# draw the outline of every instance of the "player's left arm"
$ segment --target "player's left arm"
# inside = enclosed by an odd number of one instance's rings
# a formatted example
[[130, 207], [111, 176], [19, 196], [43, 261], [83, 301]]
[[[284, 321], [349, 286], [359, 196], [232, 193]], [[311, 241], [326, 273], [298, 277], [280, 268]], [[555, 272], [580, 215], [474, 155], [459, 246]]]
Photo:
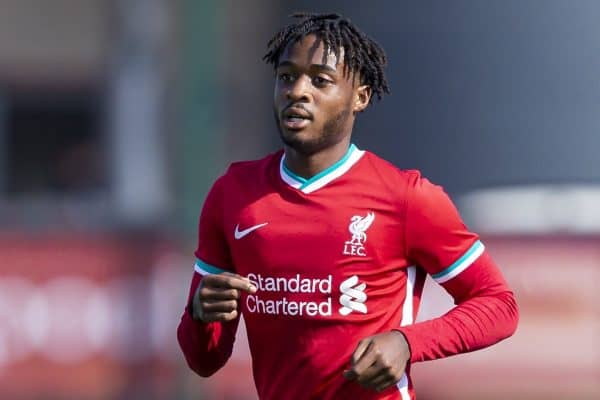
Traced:
[[457, 305], [445, 315], [434, 319], [399, 328], [395, 331], [378, 334], [361, 340], [352, 355], [351, 362], [352, 367], [344, 374], [347, 379], [356, 381], [366, 388], [382, 391], [397, 383], [402, 377], [408, 363], [436, 359], [467, 352], [490, 346], [511, 335], [516, 328], [518, 313], [514, 296], [488, 254], [484, 252], [469, 268], [450, 280], [441, 284], [453, 297]]
[[424, 269], [453, 297], [456, 307], [441, 317], [400, 328], [408, 342], [411, 354], [410, 362], [431, 360], [476, 350], [492, 345], [512, 335], [516, 329], [518, 318], [518, 309], [513, 293], [477, 235], [469, 231], [461, 219], [454, 205], [441, 187], [432, 184], [428, 181], [417, 176], [409, 190], [408, 202], [406, 208], [406, 246], [409, 259]]
[[456, 307], [441, 317], [421, 322], [363, 339], [352, 354], [351, 367], [344, 375], [347, 379], [356, 381], [365, 387], [380, 391], [387, 389], [401, 379], [408, 363], [435, 359], [484, 348], [512, 335], [518, 322], [518, 310], [514, 296], [496, 265], [477, 236], [466, 228], [453, 204], [441, 188], [415, 174], [409, 186], [405, 211], [406, 231], [405, 238], [408, 258], [428, 272], [454, 299]]

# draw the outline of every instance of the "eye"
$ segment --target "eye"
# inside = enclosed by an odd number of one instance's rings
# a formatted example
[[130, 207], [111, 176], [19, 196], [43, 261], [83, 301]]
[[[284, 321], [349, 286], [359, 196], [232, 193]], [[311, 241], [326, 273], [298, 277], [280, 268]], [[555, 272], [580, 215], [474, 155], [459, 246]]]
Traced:
[[292, 75], [288, 73], [281, 73], [279, 74], [278, 75], [278, 79], [281, 81], [285, 83], [289, 83], [293, 81], [293, 79], [294, 79]]
[[316, 76], [313, 78], [313, 82], [315, 86], [322, 87], [332, 83], [330, 80], [320, 76]]

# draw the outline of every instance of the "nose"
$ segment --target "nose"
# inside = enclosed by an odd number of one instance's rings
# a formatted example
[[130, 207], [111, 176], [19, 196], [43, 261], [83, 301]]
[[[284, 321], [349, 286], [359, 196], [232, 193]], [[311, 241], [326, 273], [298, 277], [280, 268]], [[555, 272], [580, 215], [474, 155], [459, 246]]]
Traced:
[[312, 98], [310, 91], [310, 80], [304, 76], [299, 76], [294, 82], [290, 84], [286, 93], [286, 97], [293, 102], [310, 102]]

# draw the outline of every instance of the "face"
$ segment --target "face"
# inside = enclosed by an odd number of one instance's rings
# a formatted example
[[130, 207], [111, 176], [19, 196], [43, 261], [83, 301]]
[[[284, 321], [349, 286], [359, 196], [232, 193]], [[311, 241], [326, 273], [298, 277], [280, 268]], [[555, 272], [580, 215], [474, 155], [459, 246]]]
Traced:
[[362, 111], [367, 107], [370, 97], [369, 86], [359, 85], [359, 79], [350, 73], [344, 74], [343, 52], [342, 50], [339, 61], [331, 51], [323, 62], [324, 46], [314, 35], [310, 35], [295, 43], [287, 46], [281, 55], [276, 70], [276, 79], [274, 95], [274, 115], [282, 139], [285, 144], [302, 154], [309, 155], [339, 143], [350, 136], [356, 113]]

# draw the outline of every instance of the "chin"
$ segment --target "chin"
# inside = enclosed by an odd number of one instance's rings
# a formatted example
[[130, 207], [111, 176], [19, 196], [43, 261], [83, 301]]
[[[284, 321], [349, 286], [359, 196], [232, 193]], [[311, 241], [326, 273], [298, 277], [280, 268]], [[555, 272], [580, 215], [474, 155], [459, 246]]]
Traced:
[[299, 153], [306, 155], [311, 155], [321, 150], [326, 147], [326, 143], [320, 138], [311, 137], [307, 135], [303, 135], [301, 131], [299, 132], [286, 132], [282, 133], [281, 138], [285, 145], [293, 149]]

